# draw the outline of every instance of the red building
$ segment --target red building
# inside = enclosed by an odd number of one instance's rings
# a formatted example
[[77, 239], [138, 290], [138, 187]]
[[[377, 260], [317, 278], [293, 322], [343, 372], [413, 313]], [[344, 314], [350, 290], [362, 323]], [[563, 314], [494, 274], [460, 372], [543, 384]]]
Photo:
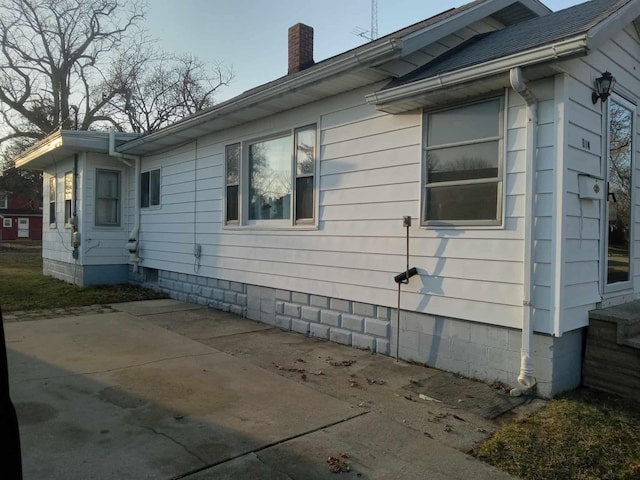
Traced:
[[30, 202], [23, 198], [0, 192], [0, 241], [9, 241], [19, 239], [42, 240], [42, 212], [41, 208], [35, 207]]

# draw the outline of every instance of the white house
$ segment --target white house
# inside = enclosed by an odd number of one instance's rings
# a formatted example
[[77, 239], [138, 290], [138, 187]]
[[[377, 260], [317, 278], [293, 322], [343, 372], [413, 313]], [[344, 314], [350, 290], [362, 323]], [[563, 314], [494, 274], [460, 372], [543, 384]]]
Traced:
[[[290, 29], [289, 74], [154, 133], [136, 138], [120, 134], [66, 131], [55, 133], [22, 155], [17, 165], [44, 170], [45, 210], [43, 251], [45, 273], [81, 284], [133, 281], [164, 290], [179, 299], [226, 310], [284, 328], [486, 380], [496, 379], [550, 396], [580, 384], [583, 337], [590, 310], [640, 298], [640, 231], [637, 110], [640, 99], [640, 0], [595, 0], [554, 13], [537, 0], [476, 0], [324, 61], [313, 63], [312, 28], [299, 24]], [[398, 284], [393, 279], [410, 266], [418, 271], [401, 288], [398, 329]], [[614, 84], [609, 97], [594, 90]]]

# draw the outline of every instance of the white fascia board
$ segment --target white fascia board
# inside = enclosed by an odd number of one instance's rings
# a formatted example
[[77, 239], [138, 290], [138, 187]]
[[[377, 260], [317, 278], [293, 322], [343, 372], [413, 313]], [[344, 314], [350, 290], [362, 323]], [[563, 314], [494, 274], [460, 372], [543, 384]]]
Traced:
[[533, 49], [473, 66], [445, 73], [397, 87], [370, 94], [364, 97], [368, 103], [374, 105], [382, 105], [432, 91], [437, 91], [445, 87], [470, 82], [474, 80], [505, 72], [516, 66], [524, 67], [530, 65], [586, 53], [588, 45], [587, 35], [581, 35], [563, 41]]
[[15, 165], [17, 168], [21, 168], [25, 166], [30, 162], [35, 159], [50, 152], [55, 150], [63, 145], [62, 132], [58, 131], [50, 135], [43, 140], [32, 147], [15, 159]]
[[597, 49], [614, 36], [617, 32], [621, 31], [632, 22], [636, 22], [640, 14], [640, 0], [633, 0], [618, 10], [594, 27], [589, 30], [587, 34], [589, 41], [589, 45], [590, 49]]
[[193, 128], [217, 118], [222, 117], [237, 111], [255, 106], [271, 99], [316, 83], [328, 78], [362, 67], [366, 67], [382, 60], [390, 60], [395, 57], [399, 57], [402, 49], [402, 40], [392, 38], [368, 47], [359, 48], [341, 55], [321, 66], [304, 71], [290, 79], [279, 82], [273, 86], [247, 96], [241, 95], [212, 109], [151, 134], [125, 144], [116, 150], [120, 152], [134, 151], [137, 146], [152, 143], [180, 132]]
[[[63, 151], [68, 153], [84, 151], [101, 152], [108, 153], [108, 133], [104, 132], [75, 130], [59, 130], [49, 135], [16, 158], [15, 161], [17, 167], [23, 167], [49, 153]], [[137, 134], [118, 133], [115, 138], [120, 142], [124, 142], [132, 140], [140, 136]]]
[[520, 3], [540, 16], [548, 15], [552, 11], [536, 0], [521, 0], [517, 2], [513, 0], [495, 0], [491, 2], [484, 2], [435, 24], [424, 29], [410, 34], [403, 38], [403, 45], [402, 56], [408, 55], [455, 32], [487, 17], [515, 3]]

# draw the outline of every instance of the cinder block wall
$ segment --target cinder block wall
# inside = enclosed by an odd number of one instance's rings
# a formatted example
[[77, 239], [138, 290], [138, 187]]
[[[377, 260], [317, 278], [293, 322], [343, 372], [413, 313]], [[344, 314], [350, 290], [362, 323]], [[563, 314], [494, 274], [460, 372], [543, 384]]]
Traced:
[[[445, 317], [401, 311], [399, 322], [399, 343], [397, 338], [398, 329], [397, 310], [388, 307], [296, 292], [165, 271], [160, 271], [149, 276], [158, 282], [146, 282], [144, 269], [139, 269], [138, 273], [131, 273], [131, 281], [166, 292], [173, 298], [229, 312], [283, 329], [386, 355], [395, 356], [397, 342], [399, 346], [399, 358], [485, 381], [498, 380], [513, 387], [517, 386], [520, 363], [521, 331]], [[532, 353], [539, 396], [549, 397], [577, 387], [581, 382], [582, 331], [578, 330], [559, 337], [534, 334]]]

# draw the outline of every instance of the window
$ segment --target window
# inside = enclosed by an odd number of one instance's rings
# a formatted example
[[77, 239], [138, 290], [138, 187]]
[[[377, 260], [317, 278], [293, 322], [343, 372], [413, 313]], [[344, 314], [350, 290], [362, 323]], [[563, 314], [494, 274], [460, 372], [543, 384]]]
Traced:
[[240, 144], [228, 145], [225, 151], [226, 175], [226, 222], [237, 222], [239, 219], [238, 214], [239, 174], [240, 152]]
[[226, 147], [225, 155], [226, 177], [226, 223], [251, 224], [286, 225], [312, 223], [314, 218], [314, 196], [316, 161], [316, 125], [311, 125], [265, 139], [234, 144]]
[[155, 169], [141, 174], [141, 208], [146, 208], [158, 206], [160, 205], [160, 181], [161, 177], [160, 173], [160, 169]]
[[66, 172], [64, 179], [64, 204], [65, 212], [64, 216], [65, 220], [65, 225], [70, 225], [72, 221], [72, 210], [73, 188], [73, 172]]
[[49, 224], [56, 224], [56, 177], [49, 177]]
[[120, 172], [108, 170], [96, 170], [96, 199], [95, 222], [96, 226], [120, 226]]
[[423, 221], [428, 224], [500, 225], [501, 221], [503, 128], [502, 123], [502, 99], [494, 99], [452, 109], [426, 114], [425, 194], [423, 200]]
[[12, 219], [10, 218], [3, 218], [3, 227], [6, 228], [11, 228], [12, 226]]
[[0, 209], [7, 209], [8, 207], [8, 197], [6, 193], [0, 193]]

